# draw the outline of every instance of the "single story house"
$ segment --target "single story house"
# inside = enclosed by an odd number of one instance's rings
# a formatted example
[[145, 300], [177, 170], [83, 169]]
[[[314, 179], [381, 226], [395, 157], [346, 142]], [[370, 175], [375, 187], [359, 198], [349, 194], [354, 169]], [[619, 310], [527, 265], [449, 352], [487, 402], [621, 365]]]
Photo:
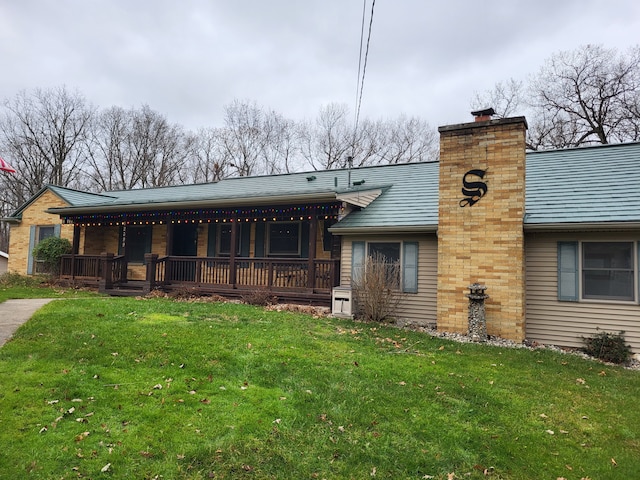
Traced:
[[381, 253], [400, 266], [403, 298], [397, 314], [408, 321], [446, 331], [467, 332], [468, 287], [475, 282], [486, 286], [487, 333], [511, 339], [580, 347], [584, 336], [593, 335], [599, 329], [624, 333], [634, 352], [640, 352], [640, 192], [633, 187], [640, 182], [640, 143], [536, 152], [525, 152], [525, 117], [497, 119], [479, 115], [474, 122], [440, 127], [440, 161], [265, 176], [230, 178], [216, 183], [97, 193], [47, 186], [4, 221], [11, 223], [9, 271], [34, 274], [39, 269], [30, 252], [36, 244], [51, 234], [66, 237], [73, 243], [73, 254], [64, 258], [61, 267], [64, 279], [98, 284], [103, 290], [116, 293], [125, 288], [193, 288], [223, 295], [237, 295], [260, 288], [271, 291], [283, 300], [332, 304], [349, 302], [352, 273], [361, 268], [367, 255]]

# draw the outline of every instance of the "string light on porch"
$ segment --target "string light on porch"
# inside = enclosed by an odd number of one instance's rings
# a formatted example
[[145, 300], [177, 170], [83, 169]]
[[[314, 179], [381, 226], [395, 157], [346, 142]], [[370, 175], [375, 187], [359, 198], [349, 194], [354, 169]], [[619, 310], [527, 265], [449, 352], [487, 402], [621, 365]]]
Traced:
[[164, 224], [165, 222], [190, 224], [218, 222], [230, 222], [234, 221], [241, 222], [276, 221], [280, 220], [291, 221], [297, 218], [301, 220], [315, 218], [324, 219], [337, 219], [340, 209], [340, 204], [334, 203], [330, 204], [312, 204], [300, 206], [288, 206], [264, 208], [207, 209], [178, 211], [178, 210], [163, 211], [81, 215], [71, 215], [63, 217], [64, 224], [77, 224], [83, 226], [113, 225], [117, 226], [126, 225], [147, 225]]

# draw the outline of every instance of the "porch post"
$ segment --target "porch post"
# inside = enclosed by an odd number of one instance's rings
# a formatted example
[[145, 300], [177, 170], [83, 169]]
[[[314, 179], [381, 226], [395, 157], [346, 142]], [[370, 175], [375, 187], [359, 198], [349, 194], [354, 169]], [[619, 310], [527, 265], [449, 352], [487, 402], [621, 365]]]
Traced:
[[146, 269], [145, 284], [144, 290], [148, 293], [154, 289], [156, 285], [156, 266], [158, 258], [157, 254], [146, 253], [145, 256]]
[[102, 275], [99, 281], [99, 291], [104, 292], [111, 289], [113, 285], [113, 277], [112, 273], [113, 265], [114, 253], [102, 253], [100, 260], [102, 264]]
[[75, 256], [79, 254], [80, 234], [80, 226], [74, 223], [73, 230], [72, 250], [71, 257], [71, 279], [74, 280], [76, 271], [76, 260]]
[[229, 284], [235, 287], [236, 281], [236, 266], [235, 259], [236, 255], [237, 239], [237, 220], [235, 217], [231, 219], [230, 249], [229, 264]]
[[[166, 256], [170, 257], [173, 253], [173, 247], [174, 231], [173, 224], [167, 221], [166, 244]], [[165, 283], [170, 283], [173, 279], [173, 263], [172, 258], [168, 258], [165, 264], [165, 275], [164, 279]]]
[[315, 285], [315, 265], [317, 237], [317, 227], [318, 221], [316, 216], [314, 216], [310, 219], [309, 232], [309, 240], [308, 269], [307, 287], [310, 289], [314, 289]]

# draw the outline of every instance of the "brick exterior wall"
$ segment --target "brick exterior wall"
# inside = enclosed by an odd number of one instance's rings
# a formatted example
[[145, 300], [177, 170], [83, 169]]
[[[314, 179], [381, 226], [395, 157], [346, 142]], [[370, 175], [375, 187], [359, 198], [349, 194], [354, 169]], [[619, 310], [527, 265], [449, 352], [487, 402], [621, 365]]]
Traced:
[[[439, 217], [438, 236], [437, 325], [439, 330], [467, 333], [468, 327], [468, 285], [478, 282], [487, 286], [486, 316], [488, 334], [520, 341], [524, 339], [525, 290], [523, 220], [525, 204], [525, 145], [526, 123], [524, 117], [518, 117], [440, 127]], [[487, 185], [487, 193], [473, 205], [461, 206], [464, 174], [474, 169], [487, 171], [483, 177], [470, 175], [467, 180], [483, 182]]]
[[[32, 225], [41, 226], [48, 226], [61, 224], [60, 216], [44, 212], [46, 209], [54, 207], [64, 207], [69, 205], [64, 200], [49, 190], [45, 190], [42, 194], [31, 203], [22, 213], [22, 221], [18, 224], [11, 224], [10, 229], [9, 252], [8, 271], [25, 275], [28, 270], [28, 263], [30, 240], [30, 228]], [[60, 234], [61, 238], [65, 238], [72, 242], [73, 238], [73, 225], [61, 225], [61, 230]]]

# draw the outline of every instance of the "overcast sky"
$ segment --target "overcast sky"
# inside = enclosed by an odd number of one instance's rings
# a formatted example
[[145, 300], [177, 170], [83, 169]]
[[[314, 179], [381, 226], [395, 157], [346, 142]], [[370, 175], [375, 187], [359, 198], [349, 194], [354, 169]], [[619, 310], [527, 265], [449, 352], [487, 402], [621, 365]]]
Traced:
[[[363, 0], [0, 0], [0, 99], [12, 98], [20, 91], [64, 85], [83, 94], [96, 107], [138, 107], [145, 104], [188, 129], [222, 126], [224, 106], [236, 99], [252, 101], [294, 120], [315, 117], [323, 104], [344, 103], [354, 112]], [[589, 43], [626, 50], [640, 41], [640, 2], [636, 0], [525, 0], [449, 0], [440, 2], [425, 0], [376, 0], [361, 115], [370, 118], [394, 118], [402, 114], [422, 117], [433, 126], [471, 121], [469, 105], [474, 94], [511, 77], [524, 80], [537, 71], [551, 54]], [[370, 14], [372, 0], [366, 0], [366, 16]]]

